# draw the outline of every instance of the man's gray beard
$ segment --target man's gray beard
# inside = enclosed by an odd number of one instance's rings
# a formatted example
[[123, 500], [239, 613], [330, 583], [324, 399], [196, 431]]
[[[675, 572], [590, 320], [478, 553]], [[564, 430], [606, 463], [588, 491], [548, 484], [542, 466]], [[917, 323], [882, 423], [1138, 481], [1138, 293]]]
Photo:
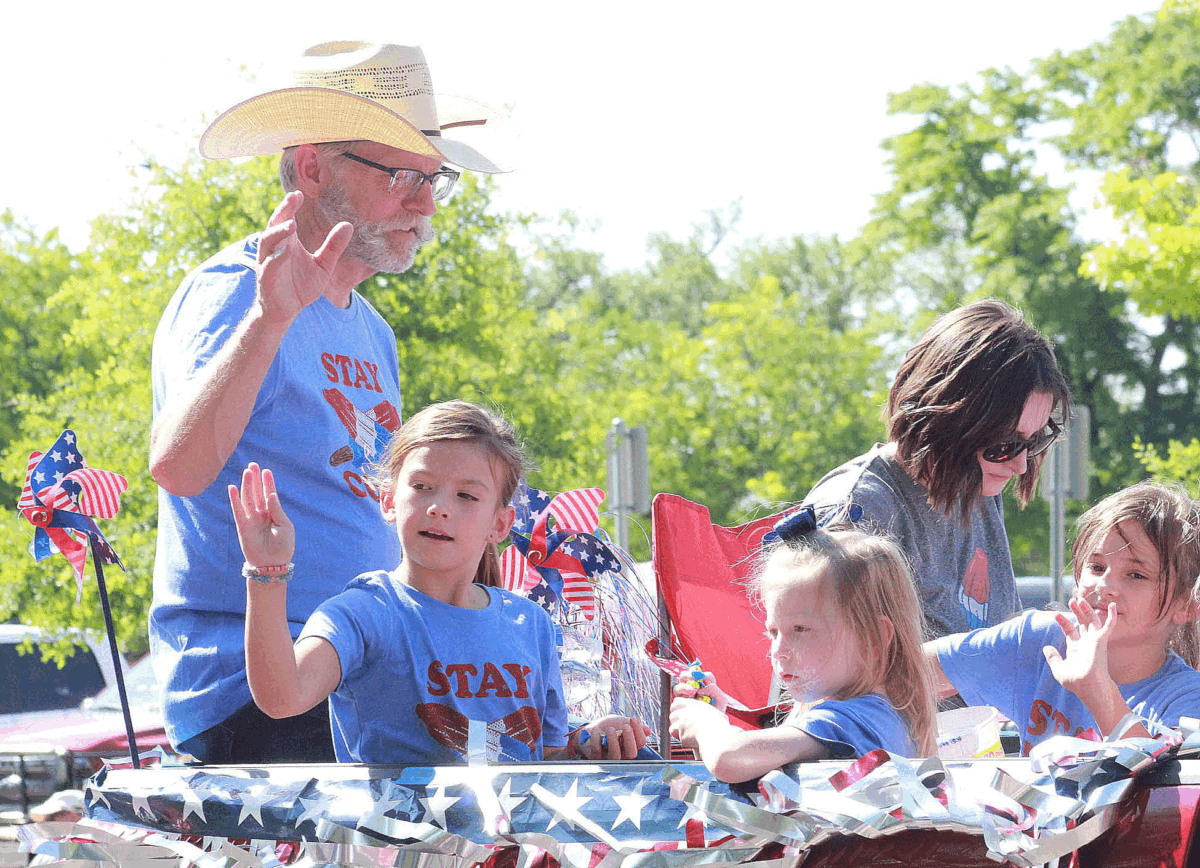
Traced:
[[[335, 179], [323, 192], [317, 203], [318, 208], [332, 226], [345, 220], [355, 228], [345, 254], [352, 256], [377, 272], [398, 274], [407, 271], [413, 264], [417, 250], [434, 236], [430, 216], [415, 215], [410, 219], [399, 218], [387, 221], [366, 221], [361, 219], [351, 204], [345, 186]], [[415, 243], [404, 252], [394, 250], [386, 237], [386, 232], [411, 228], [415, 233]]]

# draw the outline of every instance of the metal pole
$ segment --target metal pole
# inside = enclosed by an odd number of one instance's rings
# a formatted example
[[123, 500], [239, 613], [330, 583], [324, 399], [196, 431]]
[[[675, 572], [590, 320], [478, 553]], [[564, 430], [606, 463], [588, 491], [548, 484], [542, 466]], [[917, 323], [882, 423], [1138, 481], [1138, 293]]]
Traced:
[[615, 509], [615, 534], [617, 545], [625, 551], [629, 551], [628, 526], [628, 517], [630, 494], [627, 490], [626, 482], [630, 477], [627, 465], [629, 452], [628, 435], [623, 418], [617, 417], [612, 420], [611, 434], [613, 447], [609, 454], [612, 470], [610, 477], [613, 490], [611, 494], [611, 502]]
[[[660, 711], [658, 726], [659, 752], [664, 760], [671, 761], [671, 741], [669, 719], [670, 707], [673, 697], [671, 676], [664, 671], [659, 672], [659, 689]], [[669, 617], [662, 589], [657, 588], [657, 601], [659, 613], [659, 636], [660, 648], [670, 649], [670, 636]]]
[[1061, 578], [1065, 565], [1065, 501], [1067, 478], [1067, 444], [1064, 438], [1054, 444], [1052, 476], [1053, 492], [1051, 503], [1050, 532], [1050, 545], [1051, 549], [1050, 566], [1051, 587], [1049, 597], [1053, 601], [1061, 603]]

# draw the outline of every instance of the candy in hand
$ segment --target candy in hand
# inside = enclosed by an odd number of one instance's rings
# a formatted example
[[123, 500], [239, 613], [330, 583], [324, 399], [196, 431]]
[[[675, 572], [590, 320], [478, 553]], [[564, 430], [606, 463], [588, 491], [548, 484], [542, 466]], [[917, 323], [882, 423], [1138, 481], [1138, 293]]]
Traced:
[[[697, 691], [701, 690], [707, 681], [707, 673], [703, 671], [699, 660], [697, 659], [690, 662], [687, 674], [687, 678], [683, 683]], [[709, 696], [697, 696], [701, 701], [712, 704], [714, 700]]]

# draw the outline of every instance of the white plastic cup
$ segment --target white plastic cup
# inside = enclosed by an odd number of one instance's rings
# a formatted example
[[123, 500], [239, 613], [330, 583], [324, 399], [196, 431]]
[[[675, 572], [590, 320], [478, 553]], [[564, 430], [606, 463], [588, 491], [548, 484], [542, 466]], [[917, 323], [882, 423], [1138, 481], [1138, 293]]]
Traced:
[[999, 712], [990, 706], [973, 706], [942, 711], [937, 714], [938, 733], [937, 740], [939, 757], [945, 759], [1003, 758], [1005, 754], [1000, 737]]

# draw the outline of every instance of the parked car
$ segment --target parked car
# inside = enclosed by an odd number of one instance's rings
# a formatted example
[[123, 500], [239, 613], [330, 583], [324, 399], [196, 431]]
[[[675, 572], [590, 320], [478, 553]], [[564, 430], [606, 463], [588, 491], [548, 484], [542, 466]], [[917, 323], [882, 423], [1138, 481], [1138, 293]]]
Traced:
[[[58, 636], [35, 626], [15, 624], [0, 624], [0, 671], [6, 676], [0, 679], [0, 727], [36, 718], [39, 714], [77, 707], [81, 702], [117, 682], [111, 652], [104, 637], [81, 631], [65, 634], [77, 643], [75, 653], [60, 667], [56, 661], [44, 659], [40, 645], [51, 643]], [[23, 652], [21, 647], [27, 642], [32, 643], [32, 650]], [[120, 663], [123, 670], [129, 666], [121, 656]]]
[[[128, 756], [129, 746], [119, 693], [114, 676], [113, 681], [91, 697], [69, 708], [44, 709], [8, 716], [7, 722], [0, 724], [0, 804], [5, 820], [23, 820], [30, 808], [60, 790], [76, 788], [100, 767], [105, 759]], [[124, 673], [137, 747], [142, 751], [158, 746], [169, 747], [163, 724], [158, 689], [148, 655]], [[69, 694], [74, 688], [74, 682], [65, 678], [56, 683], [70, 685]], [[56, 697], [65, 694], [57, 690], [51, 690]], [[76, 657], [87, 656], [78, 651]]]
[[[1036, 576], [1029, 575], [1015, 577], [1016, 584], [1024, 609], [1045, 609], [1052, 601], [1051, 595], [1053, 583], [1049, 576]], [[1070, 573], [1065, 573], [1060, 579], [1060, 586], [1059, 595], [1056, 599], [1064, 604], [1071, 596], [1074, 590], [1074, 576]]]

